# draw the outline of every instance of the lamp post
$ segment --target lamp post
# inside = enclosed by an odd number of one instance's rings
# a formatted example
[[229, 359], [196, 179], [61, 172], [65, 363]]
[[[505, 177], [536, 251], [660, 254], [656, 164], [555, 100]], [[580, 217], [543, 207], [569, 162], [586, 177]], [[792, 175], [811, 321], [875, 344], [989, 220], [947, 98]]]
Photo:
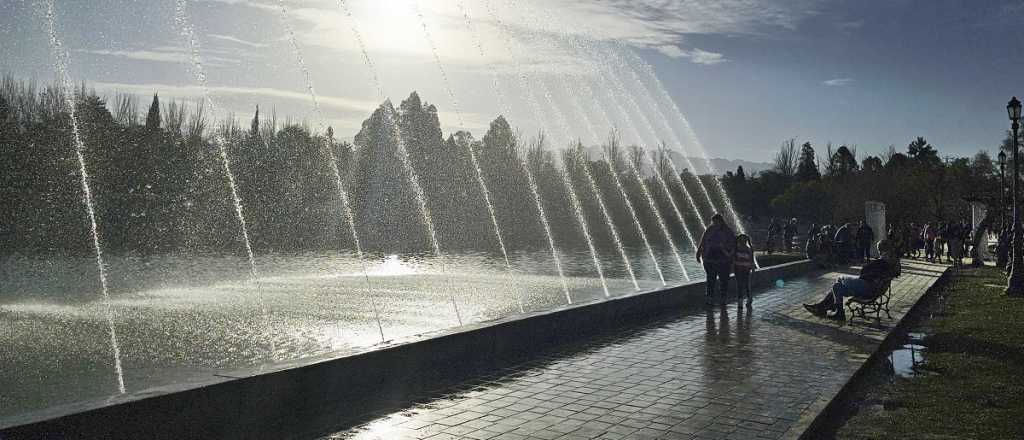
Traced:
[[1000, 235], [1005, 229], [1006, 198], [1005, 175], [1006, 155], [1005, 151], [1000, 150], [998, 154], [998, 158], [1000, 178], [1000, 187], [998, 203], [1000, 227]]
[[1006, 294], [1010, 296], [1024, 296], [1024, 255], [1021, 248], [1021, 230], [1019, 205], [1018, 201], [1019, 191], [1018, 175], [1019, 171], [1019, 155], [1018, 136], [1019, 124], [1021, 116], [1021, 102], [1014, 96], [1007, 105], [1008, 115], [1011, 121], [1012, 143], [1013, 177], [1013, 223], [1011, 271], [1007, 283]]

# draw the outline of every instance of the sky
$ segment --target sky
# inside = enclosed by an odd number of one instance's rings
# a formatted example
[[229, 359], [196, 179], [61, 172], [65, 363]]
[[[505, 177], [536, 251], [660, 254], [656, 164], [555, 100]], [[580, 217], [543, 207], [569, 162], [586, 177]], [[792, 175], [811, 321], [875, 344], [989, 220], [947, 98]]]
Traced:
[[[893, 144], [900, 151], [916, 136], [923, 136], [945, 155], [971, 155], [982, 149], [995, 151], [1008, 127], [1005, 106], [1011, 95], [1024, 95], [1024, 28], [1024, 2], [992, 0], [982, 2], [891, 0], [314, 0], [60, 1], [53, 3], [55, 33], [68, 57], [67, 75], [75, 82], [84, 81], [103, 95], [138, 93], [146, 105], [151, 94], [158, 91], [163, 102], [172, 99], [199, 101], [205, 94], [196, 74], [205, 74], [209, 95], [219, 115], [247, 120], [258, 103], [264, 115], [275, 112], [279, 121], [304, 121], [315, 129], [330, 125], [340, 138], [351, 138], [374, 107], [387, 98], [397, 104], [413, 91], [438, 108], [445, 133], [466, 128], [479, 139], [495, 116], [503, 113], [527, 138], [542, 130], [557, 147], [575, 139], [596, 145], [614, 128], [626, 143], [659, 144], [695, 155], [704, 148], [711, 157], [768, 162], [784, 140], [809, 141], [822, 152], [826, 143], [857, 146], [858, 155], [879, 154]], [[4, 0], [0, 6], [0, 72], [41, 82], [56, 79], [44, 1]], [[193, 47], [183, 29], [191, 29]]]

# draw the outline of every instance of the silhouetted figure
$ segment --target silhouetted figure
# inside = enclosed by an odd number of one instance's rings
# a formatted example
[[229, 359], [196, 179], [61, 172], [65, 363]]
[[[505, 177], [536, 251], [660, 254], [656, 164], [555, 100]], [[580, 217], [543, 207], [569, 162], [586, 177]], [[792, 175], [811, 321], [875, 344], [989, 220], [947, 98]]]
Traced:
[[948, 247], [948, 257], [956, 267], [962, 267], [964, 246], [963, 241], [963, 233], [961, 225], [957, 223], [952, 223], [948, 231], [947, 245]]
[[926, 259], [930, 262], [934, 262], [935, 258], [935, 242], [937, 235], [937, 225], [926, 224], [922, 236], [924, 242]]
[[754, 251], [749, 237], [745, 234], [740, 234], [736, 240], [736, 247], [733, 262], [733, 271], [735, 275], [737, 290], [737, 305], [742, 307], [744, 296], [746, 297], [746, 303], [748, 306], [752, 303], [752, 299], [750, 291], [750, 277], [751, 273], [754, 268]]
[[701, 262], [707, 275], [706, 282], [706, 303], [712, 304], [716, 284], [720, 286], [720, 292], [723, 303], [725, 301], [728, 288], [728, 280], [732, 265], [736, 242], [735, 233], [726, 225], [722, 215], [717, 213], [711, 217], [711, 223], [701, 237], [696, 253], [697, 260]]
[[862, 261], [867, 261], [870, 257], [870, 249], [871, 245], [874, 241], [874, 231], [866, 222], [861, 221], [856, 232], [857, 248], [857, 256]]
[[775, 249], [775, 241], [779, 239], [782, 232], [782, 227], [776, 219], [772, 218], [770, 222], [768, 227], [766, 244], [765, 249], [767, 254], [772, 254]]
[[783, 233], [783, 251], [788, 252], [792, 251], [794, 239], [797, 233], [797, 219], [793, 218], [785, 225]]
[[1004, 228], [1000, 233], [997, 240], [996, 251], [996, 266], [1002, 269], [1007, 267], [1010, 249], [1010, 243], [1011, 237], [1010, 228]]
[[[879, 291], [887, 287], [888, 283], [900, 274], [898, 254], [895, 254], [891, 244], [883, 240], [877, 244], [882, 258], [868, 262], [863, 267], [858, 278], [841, 277], [834, 283], [831, 289], [822, 300], [814, 304], [804, 304], [804, 308], [816, 316], [827, 317], [837, 320], [845, 320], [844, 299], [848, 297], [863, 298], [870, 298], [878, 295]], [[832, 316], [827, 314], [833, 312]]]
[[851, 250], [853, 248], [852, 233], [850, 225], [848, 223], [842, 225], [836, 230], [833, 241], [834, 255], [838, 263], [845, 263], [850, 257], [852, 253]]

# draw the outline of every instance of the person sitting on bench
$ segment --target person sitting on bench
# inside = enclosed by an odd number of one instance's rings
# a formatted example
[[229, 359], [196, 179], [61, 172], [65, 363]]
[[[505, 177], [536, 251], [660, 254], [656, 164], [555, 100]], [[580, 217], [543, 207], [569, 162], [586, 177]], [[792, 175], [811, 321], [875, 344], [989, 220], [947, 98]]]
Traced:
[[[821, 317], [828, 317], [837, 320], [845, 320], [844, 298], [849, 297], [869, 299], [879, 296], [891, 280], [899, 275], [899, 260], [889, 252], [890, 248], [885, 239], [878, 243], [879, 250], [883, 252], [881, 258], [869, 262], [864, 265], [858, 278], [842, 277], [835, 282], [831, 289], [820, 302], [813, 304], [804, 304], [804, 308], [814, 315]], [[835, 313], [829, 315], [830, 310]]]

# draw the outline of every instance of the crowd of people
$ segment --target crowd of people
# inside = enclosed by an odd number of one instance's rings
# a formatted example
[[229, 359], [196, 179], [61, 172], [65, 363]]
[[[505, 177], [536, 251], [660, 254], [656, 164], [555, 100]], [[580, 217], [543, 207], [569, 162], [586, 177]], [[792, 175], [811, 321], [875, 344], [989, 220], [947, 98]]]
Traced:
[[[825, 317], [827, 312], [835, 312], [831, 316], [843, 319], [842, 298], [868, 294], [882, 281], [898, 275], [899, 259], [904, 258], [922, 258], [930, 262], [946, 262], [960, 266], [968, 254], [977, 257], [978, 248], [987, 244], [968, 222], [899, 223], [891, 224], [883, 234], [879, 234], [865, 221], [854, 223], [817, 225], [813, 224], [808, 228], [804, 251], [809, 258], [823, 268], [853, 262], [864, 263], [862, 276], [856, 279], [842, 278], [822, 302], [805, 306], [813, 313]], [[722, 215], [715, 214], [700, 240], [696, 253], [697, 260], [701, 262], [707, 275], [706, 288], [706, 304], [715, 304], [716, 294], [724, 304], [727, 300], [729, 277], [734, 274], [737, 284], [737, 305], [751, 305], [750, 275], [755, 266], [753, 243], [747, 234], [736, 235], [725, 222]], [[764, 251], [769, 254], [777, 250], [788, 251], [797, 247], [798, 220], [780, 221], [771, 219]], [[996, 245], [997, 264], [1006, 263], [1011, 234], [1003, 230]], [[877, 246], [878, 259], [872, 259], [872, 245]]]
[[810, 225], [805, 248], [806, 255], [823, 267], [855, 261], [869, 261], [871, 254], [871, 245], [877, 240], [884, 240], [884, 245], [891, 248], [877, 251], [890, 251], [893, 255], [904, 258], [923, 258], [930, 262], [948, 262], [960, 266], [974, 244], [973, 228], [966, 222], [943, 222], [920, 224], [914, 223], [896, 224], [890, 225], [884, 235], [880, 237], [866, 222], [862, 221], [856, 225], [849, 223], [837, 225]]
[[798, 220], [794, 218], [787, 222], [780, 222], [773, 218], [770, 222], [768, 227], [765, 251], [767, 254], [771, 254], [778, 249], [787, 252], [792, 250], [796, 245], [795, 239], [798, 233]]

